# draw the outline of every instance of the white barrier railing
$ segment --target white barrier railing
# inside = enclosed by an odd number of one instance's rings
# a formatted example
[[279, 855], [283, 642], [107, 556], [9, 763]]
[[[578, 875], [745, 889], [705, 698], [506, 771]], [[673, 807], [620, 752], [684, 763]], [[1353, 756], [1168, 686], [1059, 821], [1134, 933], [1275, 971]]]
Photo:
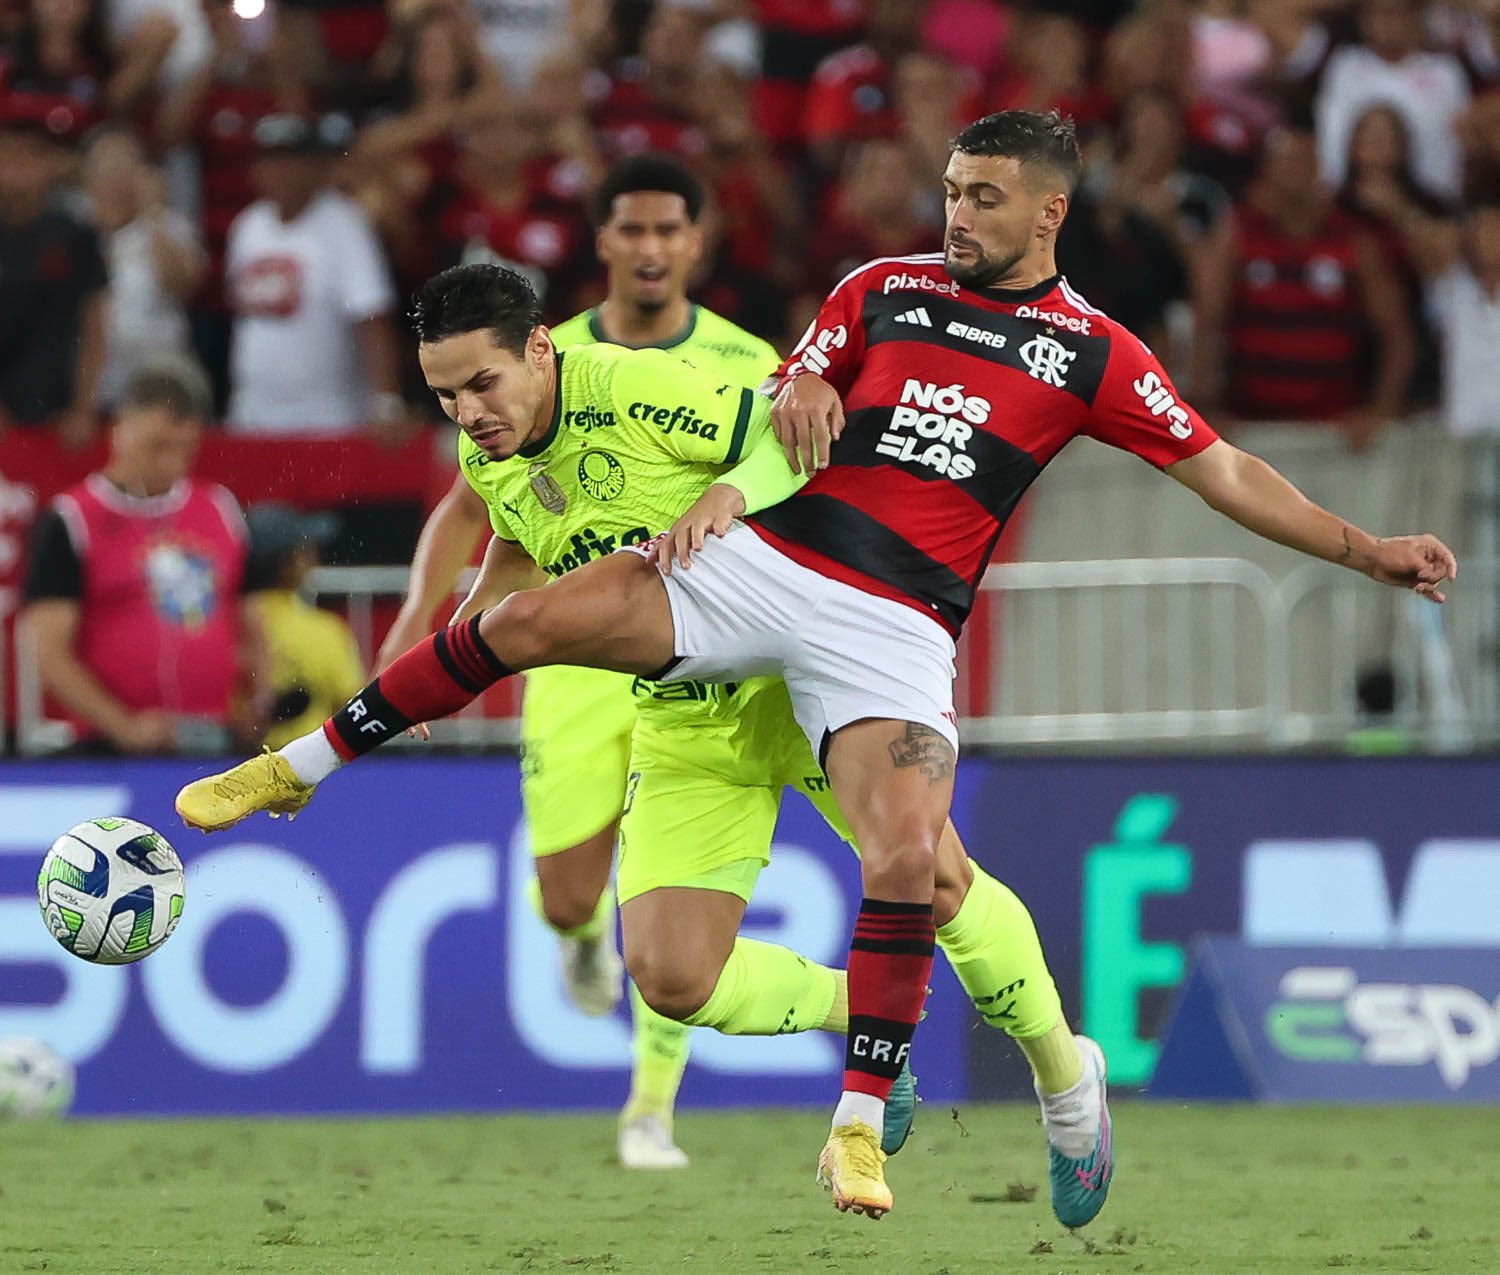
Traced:
[[[1260, 566], [1235, 558], [1166, 558], [1007, 564], [992, 566], [981, 587], [988, 644], [966, 639], [960, 654], [960, 683], [994, 688], [960, 720], [967, 744], [992, 747], [1089, 745], [1282, 748], [1336, 743], [1372, 723], [1396, 732], [1414, 747], [1446, 752], [1500, 740], [1500, 687], [1495, 600], [1500, 597], [1500, 562], [1466, 561], [1462, 593], [1442, 609], [1323, 564], [1303, 565], [1278, 582]], [[367, 663], [375, 653], [382, 599], [390, 609], [404, 595], [405, 567], [323, 567], [309, 575], [307, 592], [346, 613]], [[45, 717], [23, 624], [17, 632], [21, 751], [47, 751], [61, 740]], [[473, 748], [515, 745], [519, 735], [517, 718], [489, 716], [477, 704], [451, 720], [432, 724], [435, 742]], [[1390, 668], [1394, 690], [1392, 710], [1376, 723], [1356, 705], [1355, 677], [1368, 664]]]

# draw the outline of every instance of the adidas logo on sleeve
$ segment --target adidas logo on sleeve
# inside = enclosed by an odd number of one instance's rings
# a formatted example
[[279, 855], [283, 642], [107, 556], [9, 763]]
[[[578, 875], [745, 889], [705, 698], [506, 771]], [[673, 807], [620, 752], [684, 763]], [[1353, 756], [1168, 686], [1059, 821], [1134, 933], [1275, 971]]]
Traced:
[[911, 324], [929, 328], [933, 326], [932, 322], [925, 307], [918, 307], [896, 316], [894, 322]]

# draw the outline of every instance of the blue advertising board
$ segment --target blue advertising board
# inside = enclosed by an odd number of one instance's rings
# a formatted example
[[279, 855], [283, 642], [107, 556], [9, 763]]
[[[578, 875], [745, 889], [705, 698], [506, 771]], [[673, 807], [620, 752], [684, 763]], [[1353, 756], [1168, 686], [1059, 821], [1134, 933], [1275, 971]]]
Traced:
[[1167, 1099], [1242, 1098], [1281, 1102], [1500, 1102], [1500, 950], [1475, 948], [1425, 949], [1251, 946], [1238, 939], [1214, 938], [1195, 944], [1191, 974], [1178, 996], [1163, 1039], [1161, 1056], [1148, 1093]]
[[[527, 889], [532, 870], [520, 812], [514, 759], [372, 758], [333, 777], [296, 821], [257, 819], [209, 839], [183, 829], [171, 809], [177, 787], [202, 770], [180, 762], [7, 764], [0, 771], [0, 1037], [17, 1034], [45, 1038], [79, 1064], [79, 1113], [328, 1112], [613, 1107], [624, 1101], [630, 1052], [627, 1012], [594, 1020], [573, 1009], [561, 987], [555, 939], [534, 914]], [[63, 952], [43, 926], [35, 899], [36, 870], [50, 841], [83, 817], [128, 814], [164, 831], [189, 868], [183, 921], [164, 948], [133, 967], [93, 967]], [[790, 946], [817, 960], [842, 966], [859, 896], [857, 863], [800, 797], [787, 800], [772, 857], [747, 918], [746, 933]], [[685, 1106], [831, 1103], [840, 1088], [844, 1042], [824, 1033], [748, 1040], [699, 1031], [683, 1092]], [[939, 970], [914, 1052], [925, 1095], [938, 1102], [967, 1096], [963, 1034], [973, 1012], [950, 973]]]

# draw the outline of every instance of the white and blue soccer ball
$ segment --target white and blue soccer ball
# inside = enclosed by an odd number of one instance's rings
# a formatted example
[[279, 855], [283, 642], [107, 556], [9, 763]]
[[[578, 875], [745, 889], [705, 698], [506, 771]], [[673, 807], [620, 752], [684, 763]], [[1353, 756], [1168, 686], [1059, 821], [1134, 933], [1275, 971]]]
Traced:
[[0, 1118], [34, 1118], [64, 1114], [70, 1106], [74, 1095], [75, 1075], [71, 1064], [41, 1041], [24, 1036], [0, 1040]]
[[126, 818], [110, 817], [81, 822], [58, 839], [49, 850], [38, 877], [39, 904], [48, 930], [66, 950], [82, 959], [99, 964], [127, 964], [151, 954], [167, 940], [179, 921], [185, 898], [185, 877], [180, 859], [166, 839], [145, 824]]

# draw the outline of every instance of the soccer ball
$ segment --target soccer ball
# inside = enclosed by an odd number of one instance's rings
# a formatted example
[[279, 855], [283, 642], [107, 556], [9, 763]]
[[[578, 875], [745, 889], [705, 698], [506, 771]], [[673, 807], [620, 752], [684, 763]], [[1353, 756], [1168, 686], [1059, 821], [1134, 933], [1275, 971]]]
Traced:
[[39, 1040], [21, 1037], [0, 1040], [0, 1117], [28, 1118], [63, 1114], [71, 1104], [74, 1092], [74, 1070], [71, 1064]]
[[81, 823], [54, 842], [43, 863], [38, 879], [39, 904], [49, 931], [66, 950], [85, 960], [102, 964], [123, 964], [137, 961], [159, 948], [176, 927], [185, 899], [185, 876], [178, 856], [166, 839], [144, 824], [125, 818], [101, 818]]

